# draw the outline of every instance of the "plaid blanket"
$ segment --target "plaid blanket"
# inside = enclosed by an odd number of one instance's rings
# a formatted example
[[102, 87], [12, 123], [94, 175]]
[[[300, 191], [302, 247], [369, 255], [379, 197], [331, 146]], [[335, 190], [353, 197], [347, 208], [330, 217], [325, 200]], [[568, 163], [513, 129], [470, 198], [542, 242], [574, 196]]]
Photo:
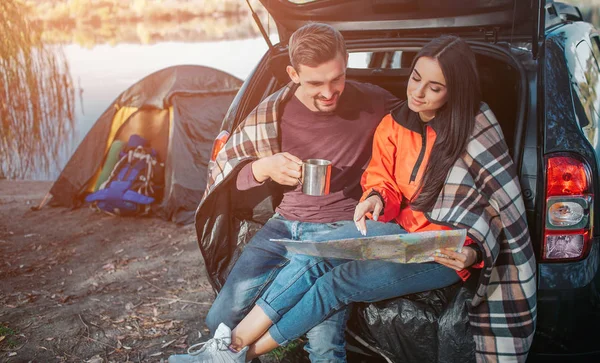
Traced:
[[485, 252], [485, 266], [481, 274], [476, 294], [472, 301], [469, 318], [476, 345], [477, 362], [514, 361], [524, 362], [532, 342], [535, 329], [536, 309], [536, 281], [535, 276], [536, 264], [527, 225], [523, 200], [517, 175], [500, 127], [494, 115], [487, 105], [483, 104], [477, 117], [475, 128], [466, 151], [450, 170], [445, 184], [429, 217], [434, 221], [466, 229], [473, 240], [481, 242]]
[[241, 162], [248, 159], [255, 159], [273, 155], [280, 152], [279, 126], [279, 114], [281, 105], [287, 101], [294, 93], [297, 88], [295, 83], [291, 82], [284, 87], [271, 95], [261, 102], [232, 133], [225, 145], [217, 155], [215, 161], [208, 164], [209, 172], [205, 194], [203, 199], [219, 184], [224, 180], [227, 175]]
[[[485, 252], [485, 267], [481, 274], [477, 292], [469, 313], [470, 322], [476, 345], [476, 354], [478, 362], [497, 361], [525, 361], [532, 340], [535, 327], [536, 305], [535, 261], [525, 218], [525, 211], [517, 176], [499, 125], [490, 109], [484, 103], [477, 117], [474, 134], [463, 157], [457, 161], [447, 176], [446, 183], [433, 210], [429, 215], [432, 220], [466, 229], [472, 239], [481, 243]], [[280, 151], [279, 122], [280, 106], [290, 98], [297, 86], [291, 83], [262, 101], [234, 131], [224, 147], [218, 154], [215, 162], [210, 165], [205, 199], [234, 169], [242, 161], [272, 155]]]

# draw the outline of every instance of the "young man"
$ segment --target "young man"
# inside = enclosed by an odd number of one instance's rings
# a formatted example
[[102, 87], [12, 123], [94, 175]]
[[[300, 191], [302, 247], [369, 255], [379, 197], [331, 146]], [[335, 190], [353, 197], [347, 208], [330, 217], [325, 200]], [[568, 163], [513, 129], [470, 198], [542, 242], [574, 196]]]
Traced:
[[[231, 226], [212, 225], [207, 227], [217, 205], [214, 195], [223, 192], [225, 182], [235, 176], [234, 187], [240, 192], [257, 190], [269, 183], [276, 183], [283, 187], [283, 197], [275, 213], [246, 245], [207, 315], [206, 323], [215, 337], [202, 350], [213, 350], [223, 355], [222, 361], [243, 361], [268, 351], [258, 343], [238, 353], [230, 349], [231, 331], [224, 326], [231, 328], [237, 325], [289, 260], [288, 251], [281, 245], [269, 240], [275, 238], [321, 241], [344, 238], [357, 233], [353, 220], [354, 209], [361, 196], [360, 178], [370, 158], [373, 134], [381, 119], [399, 103], [398, 99], [380, 87], [346, 80], [346, 70], [348, 55], [342, 35], [329, 25], [310, 23], [297, 30], [290, 39], [289, 50], [291, 65], [286, 69], [292, 83], [264, 100], [235, 131], [217, 157], [216, 165], [212, 169], [207, 194], [198, 209], [196, 224], [201, 248], [204, 242], [222, 233], [231, 234]], [[309, 341], [305, 349], [309, 352], [311, 361], [326, 362], [345, 362], [344, 329], [348, 312], [340, 311], [307, 333]], [[316, 197], [303, 194], [300, 184], [302, 159], [329, 159], [332, 163], [330, 194]], [[201, 362], [204, 358], [193, 355], [171, 356], [168, 362]], [[203, 250], [205, 261], [208, 254]]]

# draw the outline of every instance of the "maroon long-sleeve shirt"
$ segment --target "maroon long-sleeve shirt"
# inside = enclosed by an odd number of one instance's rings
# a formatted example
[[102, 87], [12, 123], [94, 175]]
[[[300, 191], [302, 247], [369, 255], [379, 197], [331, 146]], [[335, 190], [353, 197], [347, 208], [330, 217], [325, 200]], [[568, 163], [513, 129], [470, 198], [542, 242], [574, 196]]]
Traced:
[[[329, 160], [332, 164], [330, 194], [325, 196], [310, 196], [303, 194], [301, 185], [285, 189], [282, 201], [276, 211], [287, 219], [308, 222], [326, 223], [352, 219], [355, 207], [362, 194], [360, 179], [370, 159], [374, 132], [381, 119], [401, 102], [389, 92], [375, 85], [347, 81], [336, 110], [332, 112], [315, 112], [308, 109], [297, 97], [293, 96], [284, 106], [280, 122], [281, 150], [296, 156], [302, 160], [319, 158]], [[250, 163], [239, 172], [236, 182], [238, 190], [247, 190], [261, 184], [255, 181]]]

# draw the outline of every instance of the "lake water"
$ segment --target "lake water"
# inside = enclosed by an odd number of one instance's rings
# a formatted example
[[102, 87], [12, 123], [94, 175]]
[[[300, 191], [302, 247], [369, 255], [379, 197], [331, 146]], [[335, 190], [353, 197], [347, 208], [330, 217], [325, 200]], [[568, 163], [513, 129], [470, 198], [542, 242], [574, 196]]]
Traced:
[[[154, 72], [167, 67], [186, 64], [208, 66], [224, 71], [244, 80], [256, 65], [268, 48], [263, 38], [190, 43], [186, 42], [170, 42], [147, 45], [138, 44], [100, 45], [90, 49], [74, 44], [61, 47], [69, 67], [75, 93], [74, 105], [75, 121], [73, 133], [65, 140], [52, 139], [47, 142], [66, 142], [56, 160], [52, 161], [47, 168], [31, 167], [18, 177], [25, 179], [42, 180], [55, 180], [74, 151], [98, 118], [116, 98], [122, 92], [144, 77]], [[275, 37], [272, 41], [278, 41]]]
[[[103, 45], [89, 50], [73, 44], [63, 48], [70, 67], [71, 73], [76, 89], [82, 89], [81, 98], [76, 94], [76, 133], [74, 144], [78, 144], [98, 118], [119, 94], [144, 77], [154, 72], [167, 67], [186, 64], [208, 66], [224, 71], [244, 80], [267, 50], [267, 46], [263, 38], [196, 43], [162, 43], [151, 45], [125, 44], [115, 46]], [[52, 171], [51, 178], [56, 175], [56, 171]]]
[[[122, 92], [147, 75], [170, 66], [188, 64], [212, 67], [231, 74], [244, 80], [252, 70], [267, 50], [266, 42], [260, 37], [235, 40], [201, 41], [203, 35], [211, 31], [219, 36], [231, 29], [237, 28], [234, 38], [257, 34], [248, 16], [224, 21], [211, 19], [193, 22], [187, 26], [179, 23], [180, 31], [166, 23], [161, 29], [171, 36], [181, 34], [182, 41], [157, 42], [153, 40], [150, 44], [142, 44], [144, 37], [130, 43], [119, 38], [116, 45], [109, 45], [110, 41], [91, 42], [77, 41], [61, 46], [49, 46], [50, 52], [61, 54], [69, 68], [72, 86], [65, 88], [72, 89], [75, 98], [67, 97], [66, 108], [64, 97], [44, 97], [37, 102], [27, 102], [31, 90], [24, 87], [19, 88], [22, 100], [16, 103], [16, 108], [26, 109], [27, 120], [22, 116], [10, 118], [8, 131], [13, 133], [0, 139], [0, 155], [5, 154], [0, 165], [0, 177], [40, 180], [55, 180], [70, 157], [97, 119], [116, 98]], [[55, 94], [38, 85], [52, 84], [56, 79], [51, 75], [32, 81], [42, 93]], [[600, 22], [600, 12], [596, 6], [590, 9], [583, 8], [586, 17], [599, 26]], [[61, 115], [42, 114], [42, 122], [37, 120], [36, 108], [46, 109], [69, 109]], [[139, 25], [133, 28], [132, 34], [145, 34], [144, 27]], [[49, 57], [30, 54], [31, 58], [42, 63]], [[5, 89], [8, 98], [14, 96], [10, 86]], [[194, 32], [198, 33], [189, 40], [182, 35]], [[53, 107], [53, 98], [62, 100]], [[275, 34], [271, 40], [274, 44], [279, 40]], [[43, 73], [44, 65], [40, 65], [37, 71]], [[61, 66], [54, 66], [53, 71], [58, 70]]]

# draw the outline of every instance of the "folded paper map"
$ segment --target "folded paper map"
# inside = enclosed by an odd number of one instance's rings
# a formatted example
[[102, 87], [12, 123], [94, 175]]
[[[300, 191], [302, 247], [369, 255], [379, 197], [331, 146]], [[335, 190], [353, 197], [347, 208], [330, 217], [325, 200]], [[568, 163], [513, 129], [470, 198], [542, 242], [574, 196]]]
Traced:
[[460, 252], [465, 241], [466, 235], [466, 230], [431, 231], [371, 237], [365, 237], [317, 242], [306, 240], [276, 239], [270, 240], [283, 244], [291, 252], [300, 254], [330, 258], [335, 258], [359, 260], [380, 259], [403, 263], [417, 263], [433, 261], [433, 255], [438, 254], [440, 248], [448, 248]]

